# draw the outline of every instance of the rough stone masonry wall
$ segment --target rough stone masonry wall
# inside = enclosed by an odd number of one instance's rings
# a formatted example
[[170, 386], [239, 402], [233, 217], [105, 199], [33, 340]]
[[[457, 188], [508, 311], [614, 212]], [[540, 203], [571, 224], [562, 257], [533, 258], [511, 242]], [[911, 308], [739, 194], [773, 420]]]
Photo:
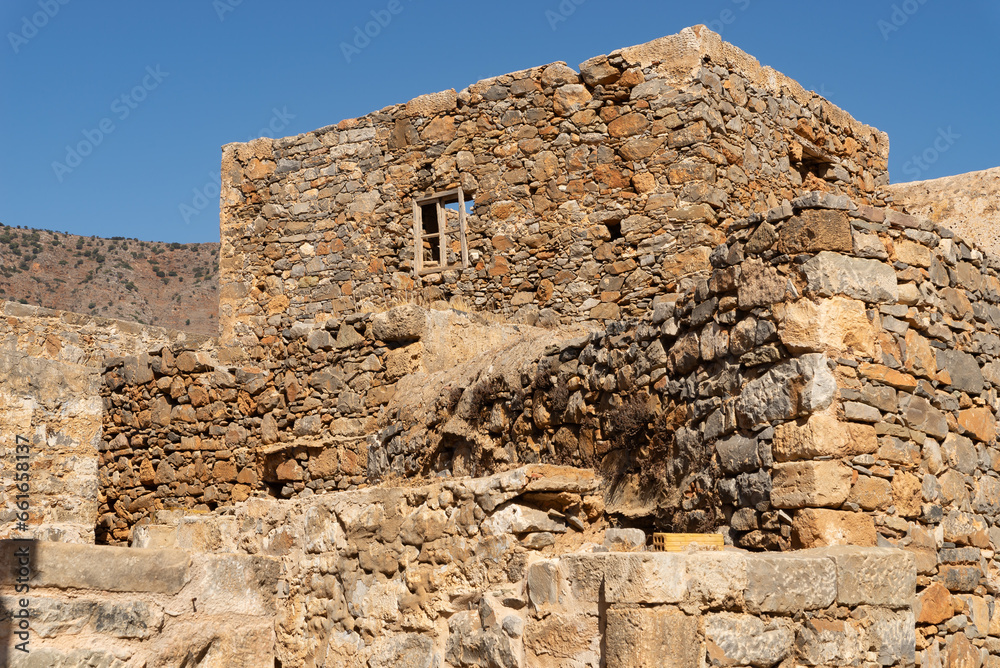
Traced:
[[[888, 140], [884, 134], [865, 125], [701, 27], [586, 61], [578, 73], [560, 62], [483, 81], [460, 92], [444, 91], [295, 137], [227, 145], [222, 157], [221, 337], [257, 360], [273, 355], [265, 341], [297, 322], [318, 321], [356, 309], [358, 302], [391, 300], [408, 293], [430, 302], [458, 297], [476, 308], [550, 322], [617, 319], [644, 313], [656, 294], [670, 290], [682, 276], [708, 269], [708, 249], [722, 242], [725, 223], [777, 205], [807, 190], [827, 190], [874, 202], [876, 187], [887, 183]], [[412, 200], [458, 186], [476, 203], [469, 224], [470, 268], [413, 278]]]
[[[608, 471], [606, 512], [631, 522], [676, 529], [720, 530], [739, 546], [758, 550], [843, 544], [901, 546], [913, 554], [918, 568], [917, 645], [921, 662], [949, 656], [982, 660], [1000, 654], [995, 551], [998, 486], [995, 427], [1000, 286], [997, 258], [980, 253], [947, 230], [896, 212], [855, 205], [845, 197], [811, 194], [733, 225], [727, 241], [711, 250], [713, 269], [678, 283], [678, 292], [661, 295], [643, 321], [615, 323], [584, 338], [554, 342], [502, 364], [463, 363], [449, 372], [415, 373], [398, 381], [383, 417], [372, 421], [381, 431], [366, 444], [369, 475], [421, 475], [426, 469], [407, 467], [408, 458], [433, 454], [431, 470], [484, 473], [528, 461], [578, 462]], [[364, 348], [373, 322], [350, 315], [327, 341], [327, 328], [307, 326], [287, 338], [321, 349], [345, 335]], [[420, 308], [404, 307], [379, 317], [398, 326], [395, 354], [408, 359], [422, 336], [410, 329]], [[295, 470], [310, 470], [311, 455], [282, 463], [291, 474], [283, 484], [295, 491]], [[642, 493], [646, 482], [656, 482], [660, 496], [651, 500]], [[637, 399], [647, 410], [628, 409]]]
[[[3, 482], [0, 492], [0, 537], [12, 537], [20, 509], [15, 507], [20, 493], [17, 464], [28, 464], [28, 529], [17, 532], [18, 536], [74, 542], [93, 542], [99, 491], [97, 473], [103, 414], [101, 368], [106, 357], [122, 354], [135, 354], [148, 348], [188, 337], [158, 328], [5, 302], [0, 305], [0, 470]], [[29, 460], [17, 460], [18, 435], [27, 441]]]
[[999, 565], [995, 551], [999, 541], [1000, 458], [996, 442], [1000, 356], [1000, 258], [981, 253], [948, 230], [898, 212], [855, 205], [845, 197], [814, 194], [734, 224], [727, 242], [712, 250], [713, 272], [691, 277], [683, 292], [661, 295], [647, 319], [613, 325], [587, 339], [554, 346], [524, 379], [548, 377], [549, 385], [512, 384], [502, 368], [485, 374], [463, 395], [453, 416], [432, 420], [444, 389], [419, 375], [403, 381], [388, 408], [389, 439], [376, 439], [368, 458], [392, 462], [394, 453], [419, 453], [459, 433], [484, 471], [500, 464], [492, 453], [507, 452], [509, 461], [592, 462], [615, 482], [608, 487], [607, 513], [627, 521], [675, 530], [722, 531], [739, 547], [770, 550], [840, 544], [901, 546], [914, 553], [919, 571], [918, 648], [930, 666], [941, 657], [1000, 657]]
[[765, 667], [792, 660], [798, 665], [912, 665], [914, 658], [914, 557], [901, 549], [834, 548], [782, 555], [755, 555], [739, 550], [677, 554], [607, 551], [598, 482], [592, 471], [533, 465], [488, 478], [444, 480], [420, 486], [368, 489], [295, 500], [251, 500], [217, 514], [176, 518], [166, 511], [157, 516], [172, 525], [146, 525], [137, 532], [137, 542], [267, 557], [281, 562], [275, 655], [284, 667], [333, 666], [376, 668], [383, 666], [541, 668], [564, 666], [623, 668], [660, 665], [666, 656], [679, 667], [746, 665]]
[[[399, 379], [415, 372], [449, 370], [473, 357], [488, 366], [502, 348], [520, 340], [513, 354], [535, 360], [557, 335], [530, 327], [487, 323], [477, 316], [404, 307], [385, 313], [354, 314], [326, 321], [325, 325], [296, 324], [267, 344], [279, 355], [256, 366], [222, 364], [208, 351], [186, 350], [184, 345], [165, 347], [147, 354], [107, 360], [103, 386], [105, 409], [100, 475], [102, 489], [98, 535], [101, 541], [128, 542], [131, 528], [159, 509], [182, 508], [208, 510], [258, 494], [286, 497], [348, 489], [369, 481], [368, 439], [379, 431], [385, 404], [394, 396]], [[416, 456], [400, 474], [414, 475], [422, 458]]]

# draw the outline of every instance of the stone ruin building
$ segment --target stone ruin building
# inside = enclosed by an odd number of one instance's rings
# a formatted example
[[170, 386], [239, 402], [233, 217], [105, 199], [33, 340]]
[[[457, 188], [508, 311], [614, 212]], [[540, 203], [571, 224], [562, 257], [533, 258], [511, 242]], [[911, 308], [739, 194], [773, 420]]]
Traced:
[[[996, 417], [1000, 384], [1000, 263], [969, 211], [995, 211], [995, 190], [951, 184], [888, 186], [888, 137], [698, 26], [571, 67], [558, 62], [419, 98], [298, 136], [227, 145], [222, 154], [220, 336], [211, 338], [7, 303], [0, 320], [0, 442], [4, 487], [1, 664], [16, 666], [504, 667], [897, 666], [994, 668], [1000, 664], [1000, 460]], [[30, 654], [17, 651], [17, 549], [31, 547]], [[17, 530], [15, 444], [19, 435], [31, 440], [30, 530]], [[721, 534], [723, 550], [654, 551], [652, 533]]]

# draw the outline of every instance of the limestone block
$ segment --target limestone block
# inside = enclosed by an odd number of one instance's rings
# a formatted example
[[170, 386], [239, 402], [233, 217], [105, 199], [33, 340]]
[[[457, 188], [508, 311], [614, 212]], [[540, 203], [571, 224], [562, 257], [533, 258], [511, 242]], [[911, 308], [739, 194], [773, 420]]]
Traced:
[[[916, 634], [914, 614], [911, 610], [901, 610], [895, 611], [876, 608], [867, 610], [870, 623], [865, 630], [863, 646], [872, 647], [877, 654], [878, 663], [884, 666], [899, 665], [912, 665], [915, 660]], [[949, 666], [963, 665], [948, 663]]]
[[758, 470], [762, 464], [757, 441], [737, 434], [726, 439], [719, 441], [715, 445], [720, 466], [725, 474], [731, 475]]
[[745, 596], [749, 609], [763, 612], [792, 613], [829, 607], [837, 597], [837, 568], [831, 559], [801, 556], [794, 554], [765, 554], [751, 556], [748, 560], [748, 586]]
[[73, 668], [85, 666], [89, 668], [126, 668], [126, 662], [119, 659], [111, 652], [102, 650], [79, 649], [67, 650], [44, 647], [32, 647], [29, 653], [13, 652], [9, 659], [9, 668]]
[[976, 358], [969, 354], [959, 350], [949, 349], [936, 351], [936, 361], [938, 369], [946, 371], [950, 379], [950, 385], [955, 389], [972, 394], [979, 394], [985, 389], [985, 380]]
[[756, 258], [750, 258], [741, 264], [741, 278], [738, 289], [738, 303], [741, 308], [748, 309], [763, 306], [768, 306], [774, 303], [783, 301], [786, 294], [787, 279], [779, 275], [776, 269]]
[[[846, 455], [861, 454], [874, 451], [878, 442], [869, 437], [868, 430], [855, 428], [863, 425], [855, 425], [839, 421], [836, 416], [828, 413], [817, 413], [804, 420], [784, 423], [775, 427], [775, 434], [772, 447], [775, 460], [781, 462], [813, 459], [825, 456], [840, 457]], [[874, 437], [874, 429], [869, 436]]]
[[314, 351], [325, 350], [331, 350], [334, 346], [334, 340], [327, 330], [316, 330], [308, 335], [307, 345], [310, 350]]
[[[576, 71], [563, 62], [556, 62], [548, 66], [542, 71], [541, 80], [541, 85], [545, 87], [556, 87], [568, 84], [578, 84], [580, 78]], [[593, 60], [599, 63], [602, 57], [598, 57], [583, 64], [588, 66]], [[581, 74], [584, 68], [583, 65], [581, 65]], [[603, 57], [604, 62], [607, 62], [607, 58]]]
[[911, 328], [906, 331], [905, 338], [905, 354], [903, 358], [904, 368], [915, 376], [921, 376], [933, 380], [938, 379], [938, 361], [933, 348], [930, 345], [928, 340]]
[[773, 666], [784, 660], [791, 652], [795, 634], [792, 629], [778, 622], [769, 625], [755, 616], [729, 613], [705, 615], [704, 622], [708, 657], [713, 664], [724, 666], [743, 666], [768, 667]]
[[[524, 632], [525, 666], [564, 665], [599, 665], [601, 649], [600, 643], [602, 635], [599, 627], [597, 615], [555, 611], [540, 620], [529, 620]], [[486, 663], [472, 663], [463, 665], [506, 665], [492, 662]]]
[[[215, 617], [210, 624], [196, 616], [179, 625], [175, 623], [158, 643], [150, 649], [146, 659], [146, 665], [171, 666], [189, 665], [192, 657], [205, 657], [203, 664], [206, 668], [237, 666], [249, 668], [269, 668], [274, 665], [275, 635], [275, 620], [267, 618]], [[76, 665], [96, 666], [101, 664], [71, 664]]]
[[569, 116], [583, 108], [592, 99], [592, 95], [584, 85], [580, 84], [566, 84], [556, 89], [553, 95], [553, 108], [556, 114], [563, 116]]
[[970, 439], [950, 432], [940, 447], [940, 452], [948, 466], [966, 475], [973, 475], [978, 467], [979, 459], [976, 447]]
[[828, 251], [822, 251], [803, 265], [809, 290], [821, 296], [832, 296], [840, 294], [869, 303], [892, 303], [898, 300], [898, 289], [895, 271], [888, 265], [877, 260], [853, 258]]
[[864, 258], [886, 260], [888, 257], [885, 246], [877, 234], [867, 234], [854, 231], [854, 245], [853, 254], [858, 257]]
[[395, 307], [386, 312], [376, 314], [371, 321], [373, 339], [394, 343], [398, 342], [419, 340], [423, 337], [428, 327], [428, 313], [417, 305], [407, 304]]
[[606, 573], [608, 569], [607, 562], [613, 560], [620, 555], [609, 553], [582, 553], [566, 555], [560, 558], [558, 563], [569, 585], [573, 598], [579, 602], [596, 604], [601, 599]]
[[686, 554], [686, 583], [687, 597], [708, 606], [734, 609], [742, 607], [749, 581], [748, 568], [749, 554], [738, 550], [727, 550], [719, 552], [693, 552]]
[[773, 486], [771, 496], [771, 504], [777, 508], [795, 509], [809, 507], [838, 507], [849, 497], [853, 472], [851, 468], [837, 461], [806, 461], [775, 464], [772, 473]]
[[861, 635], [857, 627], [852, 622], [817, 618], [811, 620], [797, 631], [796, 643], [800, 657], [806, 665], [823, 666], [845, 666], [858, 665], [864, 655], [861, 645]]
[[828, 368], [826, 355], [813, 353], [776, 365], [762, 376], [746, 383], [736, 403], [737, 416], [741, 427], [752, 428], [765, 422], [781, 421], [821, 411], [830, 406], [837, 391], [836, 380]]
[[955, 605], [949, 590], [939, 582], [934, 582], [925, 588], [917, 598], [915, 608], [916, 622], [923, 624], [938, 624], [951, 618], [955, 611]]
[[[33, 576], [30, 584], [34, 587], [50, 587], [62, 589], [92, 589], [116, 592], [178, 593], [190, 578], [190, 556], [185, 552], [177, 550], [124, 548], [105, 546], [69, 544], [53, 542], [35, 542], [30, 544], [31, 569]], [[23, 541], [0, 541], [0, 566], [3, 574], [0, 580], [3, 584], [13, 584], [18, 562], [16, 551], [24, 547]]]
[[[983, 547], [987, 547], [989, 543], [988, 525], [984, 518], [978, 515], [957, 510], [952, 510], [942, 519], [941, 526], [944, 540], [961, 545], [973, 545]], [[964, 481], [958, 480], [962, 485], [961, 492], [965, 492]]]
[[801, 509], [795, 515], [792, 526], [793, 536], [797, 547], [808, 548], [837, 545], [875, 546], [876, 542], [876, 532], [873, 517], [869, 514], [823, 509]]
[[148, 524], [133, 528], [131, 543], [131, 547], [136, 548], [177, 548], [177, 526]]
[[959, 425], [968, 432], [971, 437], [981, 442], [989, 443], [995, 440], [996, 436], [996, 420], [991, 409], [988, 407], [983, 406], [960, 411], [958, 421]]
[[370, 666], [390, 666], [394, 668], [435, 668], [441, 665], [441, 657], [436, 653], [433, 641], [430, 637], [413, 633], [405, 633], [378, 640], [375, 646], [374, 651], [369, 661]]
[[822, 209], [807, 209], [783, 223], [779, 236], [778, 249], [781, 253], [794, 254], [809, 252], [829, 251], [852, 252], [854, 247], [851, 224], [845, 211]]
[[892, 505], [893, 500], [891, 483], [887, 480], [877, 477], [860, 475], [854, 484], [847, 502], [857, 503], [865, 511], [882, 510]]
[[922, 480], [913, 474], [905, 471], [898, 471], [894, 477], [891, 484], [892, 488], [893, 502], [897, 510], [897, 514], [903, 517], [911, 518], [919, 516], [921, 512], [922, 492]]
[[210, 516], [208, 517], [185, 517], [176, 526], [174, 540], [177, 548], [195, 552], [235, 551], [236, 536], [238, 532], [235, 518], [223, 516]]
[[618, 80], [621, 74], [618, 69], [611, 65], [608, 61], [607, 56], [597, 56], [586, 61], [580, 64], [580, 74], [589, 86], [606, 85]]
[[363, 344], [365, 340], [356, 330], [352, 325], [345, 323], [339, 327], [336, 343], [336, 347], [341, 350], [356, 347]]
[[608, 133], [613, 137], [626, 137], [642, 133], [648, 128], [649, 122], [644, 114], [636, 113], [630, 113], [617, 118], [608, 125]]
[[939, 566], [938, 573], [938, 577], [945, 587], [952, 592], [973, 592], [980, 584], [982, 580], [982, 571], [979, 566], [946, 564]]
[[276, 611], [276, 583], [282, 571], [280, 558], [232, 554], [205, 554], [201, 553], [192, 568], [191, 584], [184, 590], [186, 594], [198, 600], [198, 611], [210, 615], [222, 615], [231, 614], [261, 617], [273, 616]]
[[548, 560], [536, 562], [530, 566], [526, 578], [527, 589], [529, 600], [536, 609], [541, 609], [547, 606], [557, 605], [560, 601], [561, 591], [564, 581], [562, 572], [557, 561]]
[[507, 533], [515, 533], [520, 534], [536, 532], [566, 533], [567, 528], [564, 521], [551, 517], [544, 511], [517, 504], [512, 504], [495, 513], [484, 522], [484, 530], [490, 535], [501, 535]]
[[606, 639], [606, 668], [696, 668], [700, 665], [701, 653], [701, 643], [698, 634], [698, 619], [671, 608], [637, 609], [612, 609], [607, 612]]
[[619, 554], [612, 558], [603, 560], [604, 572], [604, 594], [608, 603], [619, 604], [641, 603], [646, 604], [678, 603], [684, 599], [687, 592], [686, 579], [687, 573], [688, 555], [672, 553], [640, 553], [638, 554]]
[[894, 248], [897, 261], [918, 267], [927, 268], [931, 267], [931, 254], [929, 249], [922, 244], [908, 240], [901, 240], [894, 243]]
[[626, 528], [609, 528], [605, 530], [604, 546], [612, 550], [623, 551], [633, 551], [642, 550], [646, 543], [646, 533], [640, 529]]
[[974, 486], [975, 495], [973, 501], [973, 510], [978, 513], [988, 516], [995, 516], [1000, 514], [1000, 480], [992, 477], [984, 476], [975, 479]]
[[877, 548], [850, 546], [834, 546], [805, 551], [808, 556], [829, 558], [835, 562], [837, 571], [837, 604], [851, 607], [862, 605], [880, 606], [891, 608], [903, 608], [911, 606], [914, 602], [916, 582], [916, 569], [913, 555], [907, 551], [893, 548]]
[[457, 93], [453, 88], [436, 93], [432, 93], [419, 96], [406, 103], [406, 113], [410, 116], [431, 116], [440, 113], [454, 110], [457, 104]]
[[914, 430], [920, 431], [939, 439], [946, 437], [949, 432], [947, 420], [943, 413], [932, 405], [927, 399], [915, 395], [901, 394], [899, 398], [899, 405], [900, 413], [907, 427]]
[[795, 353], [831, 351], [839, 353], [857, 353], [870, 358], [874, 356], [876, 335], [872, 324], [868, 319], [864, 303], [856, 300], [835, 297], [817, 302], [806, 299], [778, 305], [774, 309], [778, 325], [779, 336], [788, 349]]
[[[41, 638], [56, 638], [67, 635], [100, 634], [122, 639], [146, 639], [154, 637], [162, 629], [164, 621], [163, 610], [158, 605], [142, 601], [116, 602], [85, 598], [68, 600], [43, 596], [32, 596], [30, 600], [32, 613], [31, 630]], [[12, 611], [18, 608], [17, 597], [0, 598], [4, 610]]]

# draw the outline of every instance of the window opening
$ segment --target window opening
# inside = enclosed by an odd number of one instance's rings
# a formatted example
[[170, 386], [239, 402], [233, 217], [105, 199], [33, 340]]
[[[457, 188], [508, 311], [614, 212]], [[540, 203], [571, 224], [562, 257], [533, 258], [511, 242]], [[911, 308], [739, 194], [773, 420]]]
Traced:
[[469, 267], [467, 239], [466, 220], [471, 202], [466, 202], [463, 190], [459, 189], [436, 193], [428, 197], [414, 200], [413, 206], [414, 254], [414, 270], [416, 274], [436, 272], [449, 269]]
[[438, 265], [442, 264], [440, 227], [437, 212], [438, 208], [437, 203], [421, 204], [422, 235], [421, 242], [421, 253], [424, 263], [431, 265]]

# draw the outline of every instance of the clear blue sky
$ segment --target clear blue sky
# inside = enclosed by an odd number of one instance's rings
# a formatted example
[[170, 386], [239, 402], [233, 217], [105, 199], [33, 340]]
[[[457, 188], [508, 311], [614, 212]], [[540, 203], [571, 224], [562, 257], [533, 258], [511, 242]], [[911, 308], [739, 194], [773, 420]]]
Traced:
[[[0, 223], [96, 235], [185, 242], [218, 240], [217, 178], [221, 145], [266, 134], [284, 136], [309, 131], [429, 92], [464, 87], [480, 79], [558, 60], [576, 66], [587, 58], [704, 23], [758, 59], [828, 97], [858, 119], [890, 133], [893, 182], [938, 177], [1000, 165], [1000, 140], [995, 123], [1000, 96], [995, 70], [1000, 61], [1000, 4], [993, 0], [855, 0], [835, 2], [772, 0], [616, 0], [506, 0], [502, 2], [266, 0], [1, 0], [0, 5], [0, 152]], [[374, 16], [386, 23], [363, 49], [345, 54], [343, 48]], [[942, 132], [949, 134], [945, 152], [930, 151]], [[88, 155], [68, 154], [67, 147], [82, 144]], [[927, 150], [931, 164], [913, 161]]]

